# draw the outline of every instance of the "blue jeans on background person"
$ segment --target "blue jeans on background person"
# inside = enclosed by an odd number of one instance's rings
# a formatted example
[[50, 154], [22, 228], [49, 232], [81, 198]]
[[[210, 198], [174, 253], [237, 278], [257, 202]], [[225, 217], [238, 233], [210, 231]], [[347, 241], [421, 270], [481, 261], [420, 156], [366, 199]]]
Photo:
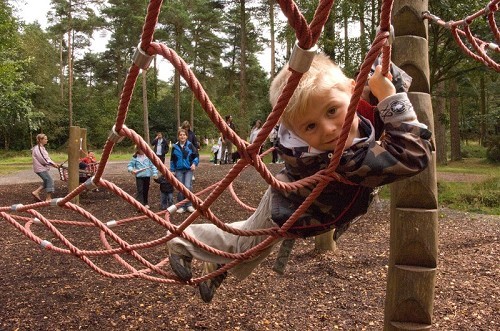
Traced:
[[[176, 170], [175, 173], [175, 177], [189, 189], [192, 193], [192, 185], [193, 171], [189, 169], [189, 170], [183, 169], [185, 170]], [[179, 202], [185, 199], [185, 196], [181, 193], [183, 192], [179, 191], [177, 197], [177, 202]], [[193, 205], [189, 199], [186, 203], [178, 207], [186, 208]]]
[[43, 188], [45, 189], [46, 193], [53, 193], [55, 190], [54, 186], [54, 182], [51, 176], [48, 171], [42, 171], [44, 172], [36, 173], [43, 181]]

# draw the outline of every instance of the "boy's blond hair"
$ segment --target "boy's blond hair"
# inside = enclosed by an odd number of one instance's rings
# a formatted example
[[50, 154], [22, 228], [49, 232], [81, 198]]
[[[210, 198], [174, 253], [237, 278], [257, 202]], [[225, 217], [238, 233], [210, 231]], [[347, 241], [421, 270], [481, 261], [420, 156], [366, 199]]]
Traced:
[[[294, 120], [304, 114], [308, 105], [308, 101], [313, 94], [328, 89], [336, 88], [341, 91], [351, 93], [352, 83], [353, 80], [346, 77], [338, 65], [333, 62], [328, 56], [323, 53], [319, 53], [314, 58], [310, 68], [303, 76], [291, 98], [281, 117], [281, 121], [287, 128], [291, 129]], [[287, 63], [276, 76], [270, 87], [270, 102], [273, 108], [276, 104], [280, 95], [284, 88], [291, 74]]]

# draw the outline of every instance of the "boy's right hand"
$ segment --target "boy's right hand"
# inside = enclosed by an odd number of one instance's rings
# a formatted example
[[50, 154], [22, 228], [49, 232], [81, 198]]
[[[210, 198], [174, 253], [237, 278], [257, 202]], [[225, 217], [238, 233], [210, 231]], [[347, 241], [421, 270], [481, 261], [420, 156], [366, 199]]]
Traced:
[[382, 65], [377, 65], [374, 73], [368, 80], [369, 87], [372, 93], [380, 102], [389, 96], [396, 94], [396, 90], [392, 82], [392, 75], [389, 71], [386, 77], [382, 73]]

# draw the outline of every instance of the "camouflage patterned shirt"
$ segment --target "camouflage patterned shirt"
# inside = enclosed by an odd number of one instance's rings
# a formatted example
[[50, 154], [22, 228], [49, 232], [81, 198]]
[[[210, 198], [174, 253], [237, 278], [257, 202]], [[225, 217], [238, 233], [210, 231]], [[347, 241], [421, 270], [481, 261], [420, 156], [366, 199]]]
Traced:
[[[366, 138], [355, 143], [344, 151], [336, 171], [340, 175], [356, 185], [351, 185], [336, 181], [330, 182], [305, 213], [301, 215], [288, 232], [304, 237], [317, 235], [335, 228], [345, 230], [350, 222], [367, 211], [372, 198], [372, 191], [378, 186], [404, 179], [417, 174], [427, 167], [432, 149], [430, 132], [425, 125], [418, 122], [415, 113], [406, 93], [399, 93], [380, 102], [376, 112], [383, 125], [383, 134], [379, 141], [375, 139], [380, 135], [370, 122], [362, 117], [359, 123], [360, 136]], [[290, 182], [311, 176], [317, 172], [328, 167], [333, 153], [327, 152], [304, 156], [303, 152], [309, 146], [288, 148], [279, 143], [277, 147], [278, 152], [285, 163], [285, 168], [277, 175], [278, 179]], [[312, 185], [295, 191], [283, 192], [272, 187], [272, 220], [281, 227], [312, 191], [316, 185]]]

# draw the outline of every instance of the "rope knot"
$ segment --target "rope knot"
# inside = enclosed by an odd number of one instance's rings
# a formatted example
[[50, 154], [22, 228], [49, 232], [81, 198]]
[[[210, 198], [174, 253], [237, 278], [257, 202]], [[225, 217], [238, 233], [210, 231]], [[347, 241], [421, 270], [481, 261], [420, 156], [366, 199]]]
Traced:
[[376, 34], [378, 34], [382, 32], [388, 32], [389, 34], [386, 41], [386, 46], [391, 46], [395, 38], [395, 34], [394, 27], [391, 23], [388, 30], [385, 30], [380, 26], [377, 27]]

